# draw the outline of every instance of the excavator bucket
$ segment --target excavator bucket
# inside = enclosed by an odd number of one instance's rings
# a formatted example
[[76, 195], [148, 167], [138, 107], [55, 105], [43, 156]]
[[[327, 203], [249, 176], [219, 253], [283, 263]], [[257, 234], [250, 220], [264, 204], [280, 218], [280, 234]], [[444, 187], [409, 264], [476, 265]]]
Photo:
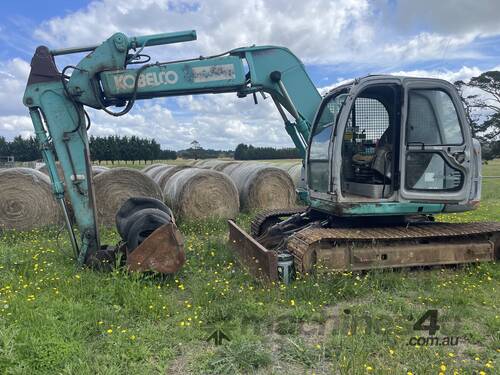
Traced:
[[259, 243], [242, 229], [232, 220], [228, 220], [229, 228], [229, 236], [230, 248], [237, 254], [236, 258], [248, 269], [249, 273], [256, 277], [263, 278], [273, 281], [278, 280], [277, 268], [277, 256], [275, 252], [268, 250]]
[[161, 226], [148, 236], [141, 244], [131, 251], [126, 248], [127, 258], [126, 262], [129, 270], [141, 272], [154, 271], [154, 272], [171, 274], [179, 270], [185, 262], [184, 241], [182, 234], [174, 223], [169, 223]]

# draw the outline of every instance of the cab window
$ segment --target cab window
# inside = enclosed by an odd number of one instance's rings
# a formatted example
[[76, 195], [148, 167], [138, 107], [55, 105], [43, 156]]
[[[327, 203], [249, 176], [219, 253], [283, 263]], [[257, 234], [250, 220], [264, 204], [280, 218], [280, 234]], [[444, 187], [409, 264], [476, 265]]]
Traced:
[[344, 90], [330, 98], [324, 107], [318, 121], [313, 129], [311, 137], [311, 141], [309, 149], [309, 187], [316, 191], [327, 192], [329, 185], [329, 148], [331, 140], [332, 132], [343, 104], [347, 96]]
[[457, 112], [452, 100], [447, 93], [438, 89], [427, 90], [421, 89], [416, 89], [409, 92], [409, 102], [408, 117], [406, 131], [407, 144], [438, 145], [458, 145], [462, 144], [464, 140]]
[[321, 115], [313, 131], [310, 148], [310, 159], [328, 159], [328, 150], [333, 128], [342, 105], [346, 98], [347, 94], [340, 94], [331, 98], [325, 106]]

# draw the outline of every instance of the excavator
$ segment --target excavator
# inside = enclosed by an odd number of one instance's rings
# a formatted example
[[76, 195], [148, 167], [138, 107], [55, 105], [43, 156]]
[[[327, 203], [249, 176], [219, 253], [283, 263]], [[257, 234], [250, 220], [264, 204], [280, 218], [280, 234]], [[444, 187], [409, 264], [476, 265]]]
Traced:
[[[153, 63], [144, 48], [196, 40], [196, 31], [186, 31], [136, 37], [116, 33], [99, 45], [60, 49], [37, 48], [31, 62], [31, 69], [23, 100], [29, 110], [36, 136], [51, 178], [55, 198], [60, 202], [76, 258], [81, 265], [98, 266], [112, 261], [118, 252], [125, 254], [127, 267], [138, 271], [175, 272], [184, 262], [182, 236], [175, 224], [171, 211], [160, 202], [140, 197], [127, 201], [117, 214], [118, 231], [124, 240], [116, 247], [101, 245], [96, 215], [88, 140], [89, 120], [85, 107], [103, 111], [112, 116], [125, 116], [138, 100], [181, 95], [235, 93], [241, 98], [251, 95], [257, 105], [257, 94], [273, 102], [284, 122], [284, 128], [303, 158], [303, 183], [298, 192], [307, 206], [260, 212], [252, 222], [250, 235], [229, 219], [229, 246], [253, 274], [273, 280], [283, 277], [283, 265], [292, 263], [294, 272], [308, 273], [314, 270], [356, 270], [453, 264], [496, 260], [500, 251], [500, 223], [447, 223], [434, 221], [435, 214], [462, 212], [475, 209], [479, 204], [481, 192], [481, 152], [479, 143], [472, 136], [458, 93], [452, 85], [442, 80], [385, 75], [370, 75], [339, 86], [321, 96], [299, 59], [287, 48], [274, 46], [254, 46], [234, 49], [217, 55]], [[59, 70], [55, 62], [55, 56], [88, 52], [78, 64]], [[68, 212], [68, 200], [71, 204], [76, 230]], [[63, 176], [57, 174], [56, 159], [61, 164]]]

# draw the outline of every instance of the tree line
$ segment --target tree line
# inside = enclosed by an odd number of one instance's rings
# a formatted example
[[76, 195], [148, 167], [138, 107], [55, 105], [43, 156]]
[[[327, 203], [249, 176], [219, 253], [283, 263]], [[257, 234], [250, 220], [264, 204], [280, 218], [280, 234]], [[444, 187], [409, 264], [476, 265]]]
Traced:
[[211, 149], [195, 148], [191, 147], [184, 150], [177, 151], [178, 157], [185, 159], [202, 159], [225, 158], [229, 158], [233, 157], [234, 153], [232, 150], [224, 151], [226, 150], [217, 150]]
[[36, 141], [34, 138], [23, 139], [21, 136], [16, 136], [13, 140], [9, 142], [5, 138], [0, 136], [0, 156], [4, 157], [7, 156], [14, 156], [16, 161], [32, 161], [37, 160], [42, 158], [41, 154]]
[[[91, 136], [89, 140], [90, 156], [93, 161], [110, 161], [113, 163], [118, 160], [135, 163], [135, 161], [167, 160], [169, 159], [173, 160], [177, 158], [177, 152], [170, 150], [162, 150], [159, 144], [153, 139], [140, 138], [135, 136], [129, 137], [119, 137], [115, 136], [101, 137], [95, 137]], [[0, 137], [0, 156], [14, 156], [15, 160], [23, 162], [30, 161], [41, 160], [42, 156], [37, 143], [33, 137], [24, 139], [20, 136], [16, 136], [11, 142], [7, 141], [4, 137]]]
[[89, 144], [91, 159], [99, 163], [102, 161], [110, 161], [113, 163], [120, 160], [127, 162], [131, 160], [133, 164], [137, 161], [165, 160], [170, 159], [175, 160], [177, 157], [177, 152], [170, 150], [161, 150], [160, 145], [154, 139], [140, 138], [136, 136], [126, 137], [111, 136], [105, 137], [97, 137], [91, 136], [89, 140]]
[[[235, 151], [227, 150], [204, 149], [200, 147], [191, 147], [182, 151], [162, 150], [157, 142], [153, 139], [140, 138], [135, 136], [127, 137], [110, 136], [106, 137], [98, 137], [90, 136], [89, 141], [90, 155], [92, 160], [100, 163], [104, 161], [123, 161], [128, 162], [160, 160], [174, 160], [178, 157], [186, 159], [234, 158], [238, 160], [287, 159], [301, 158], [296, 148], [284, 148], [280, 149], [269, 147], [255, 147], [251, 145], [239, 144]], [[41, 160], [42, 156], [35, 138], [31, 137], [25, 139], [17, 135], [12, 141], [6, 141], [5, 137], [0, 137], [0, 156], [14, 156], [15, 160], [23, 162]]]
[[299, 151], [295, 148], [281, 148], [279, 149], [271, 147], [255, 147], [251, 145], [239, 144], [236, 148], [234, 154], [234, 160], [254, 160], [277, 159], [295, 159], [300, 158]]

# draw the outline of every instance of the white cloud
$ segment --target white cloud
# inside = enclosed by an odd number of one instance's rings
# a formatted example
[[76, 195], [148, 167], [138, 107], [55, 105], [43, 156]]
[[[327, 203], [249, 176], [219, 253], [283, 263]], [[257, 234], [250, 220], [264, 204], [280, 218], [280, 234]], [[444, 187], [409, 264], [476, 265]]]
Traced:
[[148, 103], [148, 104], [135, 107], [131, 112], [126, 115], [119, 117], [110, 116], [102, 111], [88, 110], [92, 123], [90, 134], [98, 136], [118, 135], [121, 136], [136, 136], [154, 138], [161, 142], [168, 140], [168, 145], [176, 145], [182, 143], [182, 139], [186, 139], [185, 132], [174, 119], [170, 110], [158, 103]]
[[[396, 75], [418, 77], [422, 77], [437, 78], [446, 80], [453, 83], [459, 80], [466, 81], [475, 76], [479, 75], [484, 71], [476, 67], [472, 67], [464, 66], [459, 69], [455, 71], [446, 69], [432, 70], [413, 70], [399, 71], [391, 72], [390, 74]], [[494, 71], [498, 68], [493, 68]]]
[[500, 31], [500, 23], [498, 22], [500, 15], [500, 9], [498, 0], [478, 0], [474, 1], [468, 0], [420, 0], [416, 1], [406, 0], [395, 1], [395, 15], [393, 12], [393, 18], [397, 20], [399, 27], [403, 29], [410, 29], [416, 27], [422, 27], [431, 28], [437, 32], [458, 34], [463, 33], [474, 33], [483, 36], [497, 35]]
[[24, 139], [34, 135], [33, 125], [29, 116], [15, 115], [10, 115], [8, 116], [0, 116], [0, 136], [6, 137], [7, 139], [11, 139], [20, 134]]
[[199, 41], [182, 45], [162, 47], [165, 52], [159, 52], [160, 56], [167, 58], [189, 55], [191, 53], [210, 55], [233, 48], [255, 44], [275, 44], [288, 46], [308, 62], [336, 60], [346, 54], [362, 48], [371, 38], [373, 31], [367, 20], [372, 11], [367, 0], [319, 0], [312, 2], [306, 2], [279, 0], [275, 1], [252, 0], [243, 2], [224, 0], [215, 2], [203, 1], [173, 1], [161, 0], [153, 1], [131, 0], [119, 3], [111, 0], [100, 2], [92, 2], [87, 8], [63, 17], [53, 18], [44, 23], [35, 31], [35, 35], [41, 40], [53, 46], [85, 45], [98, 43], [110, 36], [115, 32], [120, 31], [132, 36], [197, 28]]
[[30, 65], [25, 61], [19, 58], [16, 58], [6, 61], [0, 63], [0, 115], [27, 114], [27, 108], [23, 106], [22, 99], [26, 85], [29, 73]]
[[[423, 69], [409, 70], [392, 71], [386, 74], [398, 76], [420, 77], [427, 78], [439, 78], [453, 83], [460, 80], [465, 82], [469, 81], [471, 77], [479, 76], [482, 72], [487, 71], [474, 66], [471, 67], [467, 66], [463, 66], [457, 70], [443, 69], [427, 70]], [[324, 94], [336, 87], [337, 87], [350, 82], [357, 77], [353, 77], [349, 79], [344, 79], [342, 78], [333, 84], [325, 86], [319, 88], [320, 93]], [[500, 70], [500, 65], [491, 68], [486, 70]]]
[[442, 35], [434, 33], [422, 32], [411, 38], [393, 43], [386, 44], [381, 51], [385, 56], [389, 56], [397, 61], [422, 61], [436, 59], [445, 59], [461, 57], [478, 58], [479, 54], [464, 49], [475, 39], [476, 35], [472, 34], [464, 34], [459, 37]]
[[[122, 135], [155, 138], [164, 148], [175, 149], [187, 148], [192, 140], [197, 139], [204, 148], [233, 149], [239, 143], [243, 142], [264, 145], [273, 145], [294, 146], [289, 140], [274, 107], [270, 102], [270, 98], [266, 101], [260, 101], [258, 106], [254, 106], [252, 98], [238, 99], [235, 94], [221, 94], [194, 97], [190, 96], [175, 99], [175, 103], [157, 100], [138, 104], [129, 114], [118, 118], [110, 116], [101, 111], [89, 110], [92, 122], [90, 133], [97, 136]], [[167, 107], [180, 107], [175, 113]]]
[[[465, 28], [440, 27], [436, 20], [417, 31], [407, 28], [414, 19], [407, 15], [408, 22], [404, 25], [394, 13], [410, 10], [400, 2], [395, 10], [385, 4], [385, 0], [374, 1], [364, 0], [319, 0], [303, 1], [277, 0], [273, 1], [251, 0], [240, 2], [229, 0], [210, 1], [134, 0], [123, 2], [106, 0], [91, 2], [86, 8], [62, 17], [51, 18], [34, 31], [37, 38], [53, 47], [62, 47], [100, 43], [115, 32], [120, 31], [132, 36], [197, 28], [199, 41], [156, 48], [153, 54], [161, 59], [213, 54], [237, 47], [255, 44], [273, 44], [287, 46], [306, 63], [363, 63], [378, 64], [464, 57], [479, 57], [479, 53], [467, 47], [478, 38], [486, 35], [479, 17], [473, 17]], [[439, 19], [442, 23], [461, 24], [462, 20], [452, 19], [458, 13], [451, 11], [449, 15], [442, 11]], [[428, 18], [428, 8], [415, 6], [415, 17], [424, 20]], [[498, 15], [497, 7], [492, 5], [488, 20]], [[490, 33], [500, 33], [500, 27], [491, 27]], [[484, 7], [479, 8], [482, 15]], [[473, 9], [468, 12], [475, 14]]]

